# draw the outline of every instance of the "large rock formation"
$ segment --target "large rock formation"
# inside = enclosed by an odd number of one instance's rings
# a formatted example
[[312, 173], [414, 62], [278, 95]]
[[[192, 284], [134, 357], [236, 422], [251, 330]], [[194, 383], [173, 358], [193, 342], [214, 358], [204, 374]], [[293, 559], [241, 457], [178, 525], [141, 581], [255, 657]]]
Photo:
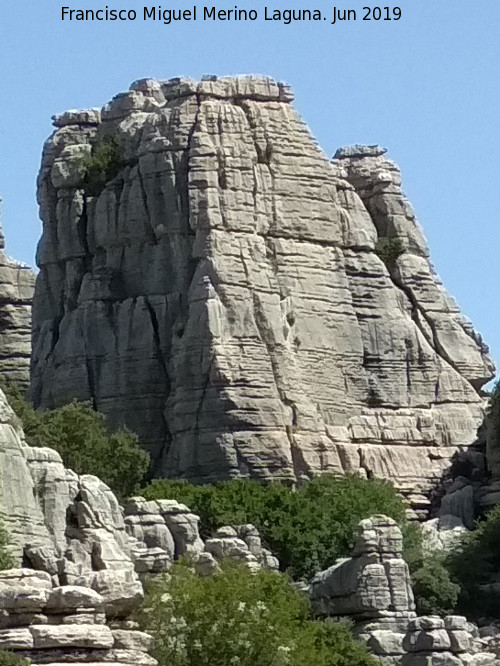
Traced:
[[348, 617], [354, 621], [354, 633], [368, 646], [382, 666], [496, 666], [500, 663], [494, 654], [495, 640], [479, 640], [478, 628], [461, 616], [448, 616], [444, 618], [432, 616], [416, 617], [414, 602], [408, 566], [402, 557], [402, 546], [403, 540], [401, 530], [393, 520], [383, 515], [378, 515], [360, 522], [352, 558], [341, 559], [328, 569], [316, 575], [308, 589], [313, 607], [318, 614], [330, 617]]
[[[493, 376], [486, 347], [446, 292], [431, 266], [427, 244], [401, 188], [399, 171], [379, 147], [353, 147], [338, 151], [333, 162], [327, 159], [292, 106], [289, 87], [261, 77], [204, 80], [138, 81], [99, 111], [70, 111], [54, 118], [55, 132], [45, 143], [38, 192], [44, 232], [38, 248], [39, 273], [35, 291], [31, 392], [36, 406], [51, 407], [74, 397], [91, 400], [115, 424], [125, 423], [138, 433], [152, 455], [154, 474], [204, 480], [242, 475], [289, 480], [322, 472], [352, 472], [389, 478], [423, 510], [428, 506], [427, 494], [460, 448], [472, 444], [484, 413], [481, 386]], [[111, 137], [119, 143], [120, 157], [101, 192], [87, 185], [84, 157]]]
[[31, 344], [31, 311], [35, 280], [35, 275], [31, 268], [15, 261], [8, 257], [5, 252], [5, 244], [1, 222], [1, 208], [2, 200], [0, 196], [0, 376], [14, 382], [22, 388], [27, 388], [29, 384], [29, 375]]
[[91, 588], [104, 598], [106, 614], [115, 617], [125, 616], [143, 599], [143, 589], [133, 566], [132, 551], [137, 542], [127, 534], [120, 504], [110, 489], [96, 477], [88, 475], [79, 476], [64, 466], [58, 453], [50, 448], [33, 448], [26, 445], [17, 420], [0, 390], [0, 520], [6, 527], [11, 539], [10, 549], [17, 564], [48, 572], [56, 585], [77, 585]]

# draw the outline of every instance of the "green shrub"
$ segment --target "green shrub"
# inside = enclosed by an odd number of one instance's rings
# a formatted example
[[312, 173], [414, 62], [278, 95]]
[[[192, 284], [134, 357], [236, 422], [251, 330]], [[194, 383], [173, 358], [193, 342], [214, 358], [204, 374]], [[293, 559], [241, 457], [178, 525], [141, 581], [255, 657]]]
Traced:
[[423, 565], [412, 574], [413, 589], [415, 600], [417, 613], [420, 615], [437, 615], [444, 616], [453, 613], [456, 607], [460, 590], [460, 586], [452, 581], [449, 572], [441, 560], [437, 557], [430, 560], [425, 561]]
[[488, 434], [488, 444], [496, 449], [500, 449], [500, 382], [497, 382], [490, 396], [487, 412]]
[[82, 164], [85, 171], [84, 179], [83, 183], [85, 192], [90, 196], [98, 196], [108, 182], [117, 176], [122, 165], [121, 150], [119, 141], [114, 137], [106, 137], [103, 141], [94, 145], [91, 154], [83, 159]]
[[10, 542], [9, 535], [4, 527], [0, 522], [0, 570], [3, 570], [11, 568], [15, 566], [14, 560], [7, 548]]
[[379, 237], [376, 243], [375, 250], [376, 253], [385, 264], [390, 273], [394, 268], [397, 260], [400, 255], [404, 253], [405, 250], [400, 238]]
[[381, 480], [367, 480], [354, 476], [341, 476], [335, 477], [326, 475], [314, 479], [295, 491], [278, 484], [264, 485], [252, 480], [235, 480], [202, 486], [198, 486], [181, 481], [156, 480], [141, 492], [147, 499], [172, 498], [184, 503], [201, 517], [200, 530], [203, 537], [209, 536], [221, 525], [252, 523], [258, 528], [266, 544], [279, 559], [281, 564], [294, 578], [309, 577], [318, 571], [328, 567], [339, 557], [349, 555], [353, 545], [356, 527], [360, 520], [377, 513], [383, 513], [397, 520], [400, 524], [404, 524], [405, 506], [389, 483]]
[[329, 622], [323, 623], [310, 620], [307, 598], [295, 590], [286, 576], [266, 571], [252, 573], [244, 566], [228, 562], [222, 565], [222, 571], [211, 576], [200, 577], [183, 562], [174, 564], [169, 573], [151, 582], [141, 613], [142, 627], [154, 636], [154, 655], [162, 666], [256, 666], [304, 666], [309, 663], [318, 666], [375, 666], [375, 662], [364, 647], [356, 643], [345, 624]]
[[110, 434], [106, 428], [104, 416], [93, 410], [89, 403], [74, 401], [57, 409], [42, 411], [34, 410], [13, 385], [4, 383], [2, 387], [12, 408], [20, 419], [28, 445], [37, 447], [46, 446], [59, 451], [65, 465], [79, 474], [92, 474], [97, 476], [108, 485], [122, 499], [135, 493], [148, 468], [149, 460], [148, 454], [140, 448], [137, 436], [124, 428]]
[[1, 650], [0, 653], [0, 666], [28, 666], [32, 662], [23, 658], [19, 656], [12, 652], [5, 651]]
[[490, 511], [485, 520], [478, 523], [475, 530], [464, 535], [460, 546], [447, 556], [446, 564], [454, 580], [460, 585], [461, 591], [459, 596], [458, 609], [474, 618], [489, 616], [500, 618], [500, 599], [498, 594], [482, 587], [491, 583], [500, 571], [500, 505]]
[[424, 565], [424, 556], [422, 540], [422, 531], [419, 523], [409, 522], [403, 521], [401, 525], [403, 536], [403, 556], [408, 565], [410, 572], [413, 573]]

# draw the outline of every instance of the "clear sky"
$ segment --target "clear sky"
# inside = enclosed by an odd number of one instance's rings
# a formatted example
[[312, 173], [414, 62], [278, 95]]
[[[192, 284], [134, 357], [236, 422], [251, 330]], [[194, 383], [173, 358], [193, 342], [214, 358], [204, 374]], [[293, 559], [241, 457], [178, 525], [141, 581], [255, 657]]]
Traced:
[[[92, 9], [106, 8], [106, 0], [2, 0], [0, 7], [0, 83], [1, 87], [0, 144], [0, 194], [4, 197], [3, 222], [10, 255], [32, 265], [40, 228], [35, 197], [35, 183], [43, 141], [51, 132], [51, 115], [67, 109], [100, 106], [139, 77], [167, 78], [182, 75], [262, 73], [290, 83], [296, 94], [296, 106], [329, 156], [338, 146], [354, 143], [380, 143], [402, 168], [404, 188], [414, 206], [430, 244], [432, 259], [447, 288], [484, 337], [500, 366], [500, 329], [498, 265], [500, 242], [499, 184], [500, 128], [500, 0], [407, 0], [373, 3], [354, 0], [336, 8], [358, 10], [358, 20], [330, 25], [334, 5], [326, 0], [240, 0], [239, 9], [258, 9], [258, 22], [177, 22], [170, 25], [142, 20], [143, 0], [107, 0], [109, 9], [137, 9], [138, 20], [128, 23], [89, 23], [61, 21], [61, 7]], [[325, 21], [286, 24], [263, 20], [265, 3], [270, 8], [319, 8], [329, 19]], [[400, 21], [363, 21], [363, 6], [398, 6], [403, 10]], [[164, 8], [192, 8], [194, 0], [174, 0]], [[220, 0], [217, 9], [234, 8], [236, 3]]]

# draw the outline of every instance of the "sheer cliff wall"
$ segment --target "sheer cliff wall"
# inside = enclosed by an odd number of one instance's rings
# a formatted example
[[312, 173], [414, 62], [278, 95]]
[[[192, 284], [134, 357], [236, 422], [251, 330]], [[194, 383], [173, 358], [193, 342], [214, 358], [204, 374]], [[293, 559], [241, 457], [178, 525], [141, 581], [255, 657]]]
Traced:
[[[43, 228], [37, 259], [40, 270], [35, 289], [31, 391], [36, 406], [53, 407], [73, 397], [90, 400], [116, 424], [123, 422], [138, 433], [152, 455], [154, 474], [204, 480], [241, 475], [288, 480], [323, 472], [353, 472], [390, 478], [420, 509], [428, 506], [427, 494], [460, 448], [473, 444], [485, 407], [479, 388], [492, 377], [493, 368], [484, 344], [444, 289], [430, 263], [426, 241], [401, 188], [399, 171], [378, 146], [341, 148], [330, 162], [292, 106], [289, 87], [260, 76], [205, 80], [138, 81], [101, 110], [67, 112], [54, 118], [55, 131], [44, 146], [38, 189]], [[100, 192], [88, 188], [84, 157], [111, 138], [119, 148], [119, 165]], [[391, 256], [381, 259], [383, 243]]]
[[31, 268], [12, 259], [5, 253], [5, 241], [2, 226], [2, 198], [0, 195], [0, 374], [3, 378], [15, 382], [21, 389], [26, 389], [29, 384], [29, 378], [31, 343], [31, 318], [32, 302], [35, 283], [35, 275]]

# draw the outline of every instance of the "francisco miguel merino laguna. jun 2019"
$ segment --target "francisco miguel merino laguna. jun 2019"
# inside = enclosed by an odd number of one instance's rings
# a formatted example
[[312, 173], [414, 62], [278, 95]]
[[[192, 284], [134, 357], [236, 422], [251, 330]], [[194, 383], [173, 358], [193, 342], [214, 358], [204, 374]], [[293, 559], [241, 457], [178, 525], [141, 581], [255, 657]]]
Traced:
[[107, 6], [101, 9], [74, 9], [68, 6], [61, 7], [61, 21], [89, 22], [98, 21], [113, 22], [142, 20], [150, 22], [158, 22], [168, 25], [175, 22], [204, 21], [232, 22], [237, 21], [278, 21], [286, 24], [303, 21], [327, 21], [331, 24], [346, 21], [368, 20], [372, 21], [398, 21], [402, 16], [402, 8], [395, 6], [366, 6], [361, 9], [354, 9], [342, 8], [332, 5], [327, 9], [277, 9], [267, 6], [258, 9], [242, 9], [235, 5], [234, 8], [219, 8], [215, 6], [193, 6], [189, 9], [167, 8], [159, 6], [144, 6], [140, 10], [111, 8]]

